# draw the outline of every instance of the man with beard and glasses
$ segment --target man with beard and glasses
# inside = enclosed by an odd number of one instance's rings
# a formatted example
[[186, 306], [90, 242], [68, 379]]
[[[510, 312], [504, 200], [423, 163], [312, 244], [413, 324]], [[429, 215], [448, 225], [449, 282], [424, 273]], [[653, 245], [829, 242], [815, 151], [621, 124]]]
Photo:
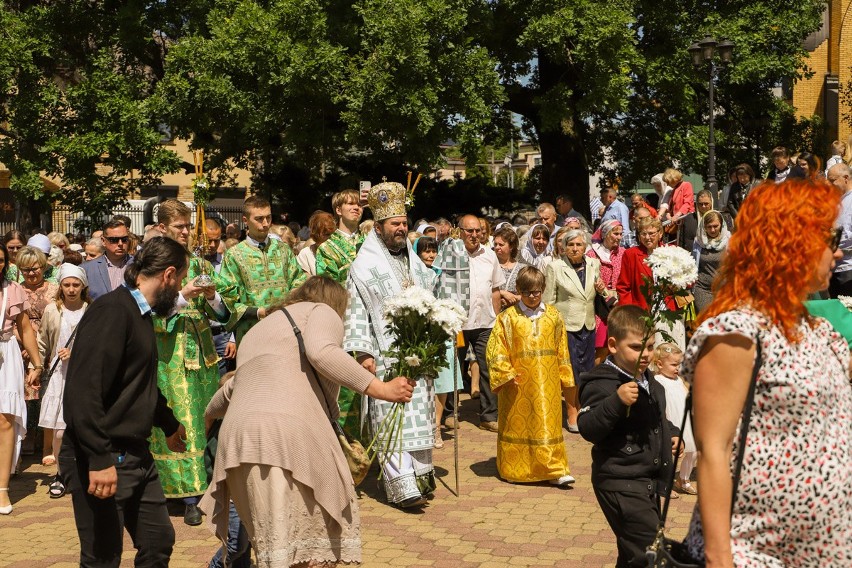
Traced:
[[173, 309], [188, 268], [187, 250], [176, 241], [162, 236], [147, 242], [124, 274], [124, 284], [92, 304], [80, 321], [67, 375], [64, 402], [64, 413], [67, 427], [60, 455], [60, 464], [68, 482], [80, 544], [80, 566], [120, 566], [125, 527], [137, 551], [135, 563], [141, 566], [168, 566], [175, 539], [175, 532], [168, 515], [165, 498], [148, 444], [153, 425], [163, 430], [171, 452], [185, 451], [185, 428], [175, 417], [157, 386], [157, 344], [152, 322], [153, 313], [165, 315]]
[[[192, 526], [202, 524], [202, 515], [196, 505], [208, 486], [204, 455], [207, 442], [204, 415], [206, 407], [218, 389], [219, 383], [218, 355], [209, 323], [211, 319], [222, 325], [230, 316], [214, 286], [196, 287], [196, 279], [203, 273], [216, 277], [213, 266], [205, 259], [194, 256], [190, 260], [187, 274], [182, 283], [183, 287], [172, 310], [165, 314], [158, 314], [153, 318], [158, 350], [158, 386], [175, 414], [187, 429], [187, 450], [177, 455], [169, 451], [164, 433], [155, 427], [151, 439], [151, 447], [165, 495], [168, 499], [182, 499], [185, 505], [184, 522]], [[191, 226], [191, 211], [186, 205], [176, 199], [168, 199], [160, 204], [157, 215], [157, 230], [188, 249]]]
[[[408, 228], [405, 205], [406, 187], [396, 182], [384, 182], [372, 187], [368, 196], [368, 202], [376, 222], [374, 230], [369, 233], [350, 268], [347, 284], [351, 299], [346, 315], [344, 349], [355, 355], [364, 368], [382, 378], [391, 371], [384, 356], [394, 338], [383, 313], [384, 301], [412, 285], [421, 287], [431, 293], [436, 290], [437, 276], [414, 252], [407, 238]], [[426, 503], [426, 497], [435, 490], [435, 482], [432, 455], [435, 439], [435, 397], [433, 380], [421, 378], [416, 383], [410, 403], [406, 404], [402, 436], [402, 452], [394, 447], [389, 456], [379, 455], [383, 470], [382, 482], [389, 502], [400, 507], [417, 507]], [[368, 398], [369, 422], [374, 432], [394, 406], [390, 403]], [[377, 443], [379, 448], [386, 448], [389, 440], [380, 438]]]

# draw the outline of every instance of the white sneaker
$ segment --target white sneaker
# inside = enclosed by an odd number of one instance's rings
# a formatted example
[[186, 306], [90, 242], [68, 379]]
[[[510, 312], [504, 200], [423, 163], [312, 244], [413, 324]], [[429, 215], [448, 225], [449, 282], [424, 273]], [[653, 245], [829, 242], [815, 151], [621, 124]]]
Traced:
[[559, 478], [555, 479], [549, 480], [549, 483], [556, 486], [566, 486], [574, 483], [575, 479], [572, 475], [564, 475]]

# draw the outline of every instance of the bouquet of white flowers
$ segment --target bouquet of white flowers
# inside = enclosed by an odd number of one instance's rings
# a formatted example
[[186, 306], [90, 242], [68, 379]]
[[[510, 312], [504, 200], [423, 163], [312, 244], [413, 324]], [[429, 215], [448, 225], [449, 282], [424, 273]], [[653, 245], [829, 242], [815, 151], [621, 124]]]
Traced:
[[683, 315], [686, 307], [671, 309], [666, 303], [666, 298], [687, 297], [690, 293], [688, 289], [697, 279], [697, 265], [692, 255], [682, 248], [675, 246], [662, 246], [655, 249], [644, 261], [646, 265], [650, 267], [654, 276], [652, 281], [646, 277], [641, 287], [641, 292], [645, 298], [649, 308], [649, 315], [645, 318], [646, 330], [645, 342], [651, 337], [655, 331], [659, 331], [666, 341], [673, 341], [670, 335], [664, 330], [657, 330], [658, 324], [663, 321], [674, 322]]
[[[453, 301], [436, 298], [428, 291], [416, 285], [404, 289], [397, 295], [387, 299], [382, 310], [393, 338], [390, 349], [382, 354], [391, 364], [386, 371], [386, 377], [404, 376], [413, 379], [426, 376], [436, 376], [439, 370], [448, 366], [447, 353], [447, 342], [459, 333], [466, 319], [465, 310]], [[402, 442], [403, 403], [396, 403], [391, 411], [385, 416], [368, 448], [368, 452], [377, 452], [376, 441], [380, 437], [385, 440], [382, 454], [387, 457], [390, 451]]]

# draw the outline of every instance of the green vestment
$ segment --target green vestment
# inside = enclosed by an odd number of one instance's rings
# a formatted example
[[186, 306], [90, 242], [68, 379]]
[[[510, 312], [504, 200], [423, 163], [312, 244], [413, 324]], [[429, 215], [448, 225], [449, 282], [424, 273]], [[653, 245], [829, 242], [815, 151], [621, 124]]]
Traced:
[[[228, 315], [217, 315], [203, 295], [193, 299], [178, 312], [166, 318], [157, 316], [153, 317], [158, 350], [158, 386], [176, 417], [186, 429], [186, 450], [179, 454], [172, 453], [167, 447], [163, 433], [158, 427], [152, 430], [151, 449], [165, 496], [170, 499], [202, 495], [208, 486], [204, 458], [206, 436], [204, 415], [207, 405], [219, 387], [218, 359], [208, 319], [224, 320]], [[201, 274], [201, 262], [207, 263], [207, 273], [216, 277], [209, 262], [192, 257], [184, 285]]]
[[331, 278], [341, 284], [345, 286], [350, 266], [356, 257], [357, 250], [364, 241], [364, 236], [358, 232], [350, 238], [338, 229], [324, 242], [317, 247], [316, 256], [316, 275], [323, 275]]
[[[324, 242], [317, 247], [316, 256], [316, 271], [317, 275], [329, 277], [345, 286], [350, 266], [356, 257], [357, 251], [364, 240], [364, 236], [358, 232], [350, 238], [338, 229]], [[360, 394], [341, 386], [338, 399], [338, 405], [340, 410], [339, 423], [349, 435], [356, 439], [360, 439], [361, 421], [361, 399]]]
[[295, 255], [288, 245], [276, 239], [268, 238], [265, 250], [261, 250], [246, 240], [227, 250], [224, 254], [219, 274], [222, 286], [220, 293], [231, 314], [226, 326], [227, 330], [234, 331], [237, 345], [245, 334], [258, 321], [255, 314], [257, 308], [267, 308], [284, 300], [290, 291], [306, 281], [307, 275], [299, 266]]

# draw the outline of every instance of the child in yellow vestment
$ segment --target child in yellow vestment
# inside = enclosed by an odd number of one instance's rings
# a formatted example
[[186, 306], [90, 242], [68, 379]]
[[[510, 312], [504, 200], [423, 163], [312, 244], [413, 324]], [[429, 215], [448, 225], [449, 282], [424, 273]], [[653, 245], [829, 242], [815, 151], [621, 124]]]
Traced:
[[541, 303], [545, 282], [544, 273], [529, 265], [520, 270], [515, 282], [522, 301], [498, 315], [487, 346], [486, 356], [490, 371], [490, 385], [498, 397], [498, 432], [497, 465], [499, 476], [509, 482], [531, 482], [548, 481], [555, 485], [564, 486], [575, 482], [569, 471], [562, 429], [562, 397], [564, 390], [575, 385], [568, 349], [564, 321], [555, 307]]

